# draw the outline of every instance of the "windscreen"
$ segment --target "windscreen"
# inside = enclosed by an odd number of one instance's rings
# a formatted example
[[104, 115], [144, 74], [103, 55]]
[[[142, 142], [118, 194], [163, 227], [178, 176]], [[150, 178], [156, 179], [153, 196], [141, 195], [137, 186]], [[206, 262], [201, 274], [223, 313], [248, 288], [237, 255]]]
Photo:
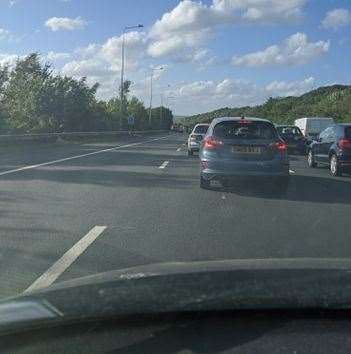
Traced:
[[[347, 137], [351, 140], [351, 0], [0, 0], [0, 300], [76, 278], [155, 263], [200, 262], [197, 268], [206, 270], [206, 261], [223, 260], [239, 263], [243, 260], [334, 258], [351, 259], [351, 163], [346, 156], [334, 156], [334, 147], [314, 139], [325, 127], [338, 123], [337, 138], [342, 139], [342, 122]], [[141, 300], [135, 309], [142, 312], [144, 301], [131, 290], [124, 298]], [[133, 285], [148, 272], [130, 272]], [[80, 308], [80, 296], [64, 299]], [[100, 296], [109, 310], [110, 291]], [[351, 290], [340, 280], [346, 298], [351, 299]], [[336, 277], [330, 293], [341, 293]], [[230, 305], [244, 304], [246, 299], [231, 298]], [[251, 296], [263, 305], [266, 301], [257, 297], [254, 287]], [[307, 138], [286, 135], [299, 135], [296, 122]], [[176, 285], [186, 293], [189, 283]], [[295, 285], [293, 277], [281, 280]], [[186, 349], [200, 352], [200, 346]], [[318, 290], [307, 288], [311, 295]], [[168, 338], [165, 330], [161, 340]]]
[[208, 130], [208, 126], [202, 125], [195, 127], [194, 132], [196, 134], [206, 134], [207, 130]]
[[237, 140], [241, 139], [258, 140], [272, 140], [278, 137], [277, 136], [274, 126], [270, 123], [255, 121], [247, 121], [243, 123], [239, 121], [225, 121], [219, 123], [214, 127], [213, 134], [214, 136], [222, 139]]

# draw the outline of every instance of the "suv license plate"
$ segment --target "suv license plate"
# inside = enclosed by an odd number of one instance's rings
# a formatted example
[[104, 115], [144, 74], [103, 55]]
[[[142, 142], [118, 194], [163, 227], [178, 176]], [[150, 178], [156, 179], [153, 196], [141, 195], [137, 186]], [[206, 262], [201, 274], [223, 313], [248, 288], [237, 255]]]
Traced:
[[232, 152], [235, 153], [255, 154], [259, 154], [261, 153], [261, 149], [260, 147], [244, 146], [233, 146], [232, 148]]

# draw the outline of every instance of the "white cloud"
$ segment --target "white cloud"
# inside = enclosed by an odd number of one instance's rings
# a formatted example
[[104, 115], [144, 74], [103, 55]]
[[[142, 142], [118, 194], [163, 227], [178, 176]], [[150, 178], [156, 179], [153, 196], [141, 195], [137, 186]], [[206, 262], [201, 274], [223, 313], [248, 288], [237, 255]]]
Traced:
[[8, 66], [11, 68], [14, 67], [17, 61], [20, 57], [18, 55], [10, 54], [1, 54], [0, 52], [0, 67], [3, 66], [7, 65]]
[[76, 30], [83, 29], [87, 24], [87, 22], [80, 17], [73, 18], [61, 17], [52, 17], [45, 22], [45, 26], [49, 28], [53, 31], [68, 30], [73, 31], [71, 30]]
[[286, 82], [284, 81], [274, 81], [269, 84], [265, 86], [265, 91], [273, 96], [298, 96], [310, 90], [315, 86], [315, 80], [312, 76], [301, 81]]
[[80, 47], [75, 50], [75, 54], [76, 54], [81, 57], [84, 58], [90, 57], [94, 55], [99, 51], [100, 47], [98, 44], [92, 43], [85, 47]]
[[338, 8], [340, 9], [335, 9], [328, 12], [322, 22], [322, 26], [325, 28], [329, 29], [330, 28], [335, 30], [341, 27], [349, 25], [351, 22], [351, 11], [347, 10], [348, 9]]
[[[120, 75], [122, 44], [123, 39], [121, 35], [120, 37], [112, 37], [108, 39], [102, 44], [91, 44], [84, 48], [78, 48], [74, 53], [75, 59], [70, 61], [63, 66], [62, 73], [68, 76], [72, 76], [76, 78], [87, 77], [90, 83], [98, 82], [102, 85], [98, 92], [100, 97], [106, 98], [116, 94], [118, 87], [118, 79]], [[142, 32], [128, 32], [125, 36], [125, 68], [129, 77], [137, 72], [139, 68], [139, 61], [145, 53], [146, 43], [146, 35]]]
[[164, 14], [152, 27], [149, 34], [151, 42], [148, 48], [148, 53], [153, 57], [169, 56], [174, 54], [179, 55], [181, 51], [200, 46], [209, 39], [213, 32], [214, 28], [229, 23], [233, 24], [248, 23], [272, 23], [294, 21], [301, 17], [305, 0], [213, 0], [212, 5], [206, 5], [201, 2], [189, 0], [183, 0], [174, 9], [169, 12]]
[[[126, 67], [130, 70], [135, 70], [137, 66], [138, 60], [142, 58], [145, 54], [146, 40], [144, 32], [138, 32], [134, 31], [132, 32], [128, 32], [125, 36], [125, 44], [126, 52], [125, 50], [126, 63], [125, 61]], [[107, 40], [101, 47], [100, 54], [115, 70], [119, 70], [121, 66], [121, 60], [122, 48], [123, 36], [113, 37]]]
[[259, 23], [276, 23], [294, 22], [302, 17], [303, 13], [303, 8], [305, 4], [306, 0], [230, 0], [213, 0], [214, 8], [225, 13], [234, 13], [241, 21]]
[[70, 58], [71, 56], [72, 55], [68, 53], [58, 52], [49, 51], [46, 56], [46, 59], [50, 60], [48, 61], [53, 61], [66, 60]]
[[259, 67], [263, 66], [286, 65], [298, 65], [305, 64], [325, 54], [329, 50], [330, 42], [328, 41], [309, 42], [305, 33], [296, 33], [285, 40], [282, 44], [271, 46], [261, 51], [255, 52], [240, 56], [234, 56], [232, 59], [232, 64], [236, 66]]
[[310, 77], [299, 81], [274, 81], [266, 85], [260, 86], [250, 81], [239, 79], [231, 79], [227, 78], [218, 82], [210, 80], [206, 81], [198, 81], [185, 84], [175, 90], [174, 94], [177, 98], [174, 102], [177, 114], [194, 114], [224, 107], [240, 107], [248, 105], [254, 105], [263, 103], [269, 97], [275, 97], [298, 96], [314, 88], [315, 84], [314, 78]]

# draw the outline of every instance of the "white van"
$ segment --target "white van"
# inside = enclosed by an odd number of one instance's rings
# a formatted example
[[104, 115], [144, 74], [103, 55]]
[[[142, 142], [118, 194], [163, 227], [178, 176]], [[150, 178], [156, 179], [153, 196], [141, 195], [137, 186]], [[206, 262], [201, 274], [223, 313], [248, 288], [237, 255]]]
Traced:
[[328, 127], [334, 125], [335, 123], [333, 118], [325, 117], [306, 117], [295, 120], [294, 125], [300, 128], [300, 129], [304, 136], [308, 139], [316, 139], [321, 132]]

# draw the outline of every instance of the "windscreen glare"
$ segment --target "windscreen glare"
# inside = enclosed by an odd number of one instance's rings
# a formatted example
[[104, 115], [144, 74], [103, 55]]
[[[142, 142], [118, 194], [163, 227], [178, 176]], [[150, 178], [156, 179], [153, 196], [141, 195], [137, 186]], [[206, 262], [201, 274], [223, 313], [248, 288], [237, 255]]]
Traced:
[[242, 123], [239, 121], [225, 121], [219, 123], [214, 127], [213, 132], [214, 136], [222, 139], [235, 140], [245, 139], [252, 140], [273, 140], [277, 138], [277, 135], [274, 127], [271, 123], [253, 121], [249, 121]]

